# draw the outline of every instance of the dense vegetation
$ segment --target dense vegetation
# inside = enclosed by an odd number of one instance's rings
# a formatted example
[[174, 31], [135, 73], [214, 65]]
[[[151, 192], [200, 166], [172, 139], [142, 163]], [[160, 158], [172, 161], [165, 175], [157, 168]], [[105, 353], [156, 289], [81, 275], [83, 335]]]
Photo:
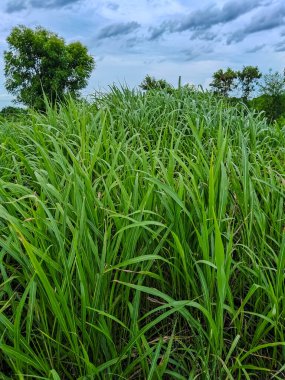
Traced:
[[256, 377], [264, 379], [285, 379], [285, 306], [284, 267], [285, 263], [284, 206], [285, 182], [285, 130], [277, 124], [269, 126], [264, 118], [244, 107], [230, 107], [213, 95], [200, 93], [184, 88], [169, 93], [159, 90], [143, 93], [113, 88], [108, 95], [97, 96], [93, 104], [77, 103], [73, 100], [57, 109], [49, 108], [45, 114], [32, 113], [22, 121], [2, 122], [0, 130], [0, 162], [1, 170], [0, 203], [0, 377], [4, 379], [18, 378], [63, 379], [248, 379]]
[[4, 52], [5, 70], [5, 75], [6, 79], [5, 84], [6, 90], [16, 97], [16, 101], [34, 109], [45, 111], [45, 102], [43, 93], [51, 104], [55, 104], [63, 99], [66, 94], [77, 98], [80, 90], [85, 87], [95, 65], [94, 58], [88, 54], [87, 48], [78, 41], [67, 44], [64, 39], [60, 37], [56, 34], [41, 27], [33, 29], [21, 25], [13, 28], [10, 34], [7, 38], [8, 50]]
[[[67, 95], [78, 100], [80, 96], [80, 90], [85, 87], [95, 65], [95, 60], [88, 52], [87, 48], [78, 41], [67, 44], [63, 38], [52, 32], [42, 27], [32, 29], [22, 25], [15, 26], [7, 38], [8, 48], [4, 53], [5, 66], [4, 70], [6, 79], [5, 84], [6, 90], [14, 96], [14, 101], [34, 110], [45, 112], [46, 100], [54, 106], [65, 99]], [[237, 106], [241, 101], [250, 108], [263, 112], [270, 123], [276, 121], [284, 125], [285, 117], [285, 73], [273, 72], [271, 68], [268, 73], [263, 75], [257, 66], [243, 66], [242, 70], [233, 70], [232, 68], [220, 69], [212, 74], [211, 90], [215, 95], [230, 99]], [[163, 90], [170, 95], [177, 90], [164, 79], [157, 79], [147, 75], [139, 86], [143, 91]], [[9, 106], [0, 112], [0, 117], [12, 115], [15, 119], [20, 110]], [[190, 90], [193, 86], [187, 83], [184, 90]], [[181, 76], [177, 87], [181, 88]]]
[[[228, 100], [231, 104], [238, 107], [241, 102], [251, 109], [259, 112], [263, 112], [269, 123], [276, 122], [285, 125], [285, 69], [282, 74], [277, 71], [273, 72], [271, 68], [268, 73], [263, 75], [257, 66], [244, 66], [242, 70], [235, 71], [229, 67], [227, 70], [220, 69], [213, 73], [212, 80], [210, 84], [211, 92], [216, 95]], [[148, 74], [139, 86], [145, 91], [152, 90], [163, 90], [169, 93], [177, 91], [173, 86], [164, 79], [156, 79]], [[194, 89], [195, 86], [188, 84], [182, 86], [186, 89]], [[179, 77], [178, 88], [181, 88], [181, 77]], [[198, 89], [203, 90], [201, 86], [198, 86]]]

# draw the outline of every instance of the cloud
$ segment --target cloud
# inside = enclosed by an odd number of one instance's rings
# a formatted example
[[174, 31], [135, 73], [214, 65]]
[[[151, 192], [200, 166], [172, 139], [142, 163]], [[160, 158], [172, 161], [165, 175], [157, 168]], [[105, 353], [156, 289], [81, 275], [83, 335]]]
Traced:
[[101, 29], [101, 30], [98, 35], [98, 39], [104, 39], [118, 36], [119, 35], [127, 35], [140, 28], [140, 24], [136, 22], [132, 21], [132, 22], [112, 24]]
[[30, 0], [30, 4], [35, 7], [42, 8], [50, 8], [50, 7], [54, 8], [58, 8], [63, 7], [68, 5], [72, 5], [72, 4], [80, 1], [82, 0], [51, 0], [43, 2], [42, 0]]
[[284, 25], [285, 13], [285, 5], [283, 4], [269, 11], [266, 9], [257, 16], [251, 19], [251, 22], [244, 28], [238, 30], [232, 34], [228, 38], [227, 43], [230, 44], [234, 42], [239, 42], [245, 39], [249, 35], [259, 32], [274, 29], [280, 26]]
[[177, 22], [170, 20], [166, 21], [164, 21], [160, 26], [156, 27], [150, 27], [149, 30], [151, 33], [149, 37], [149, 40], [152, 41], [152, 40], [156, 40], [163, 35], [168, 32], [175, 32], [175, 27], [177, 26]]
[[25, 2], [21, 0], [16, 0], [12, 1], [9, 1], [6, 8], [6, 12], [10, 13], [19, 12], [27, 8], [27, 6]]
[[10, 13], [19, 12], [25, 9], [30, 8], [61, 8], [78, 2], [82, 0], [50, 0], [46, 1], [40, 0], [10, 0], [7, 5], [6, 10], [6, 12]]
[[284, 40], [280, 42], [275, 45], [275, 52], [284, 52], [285, 50], [285, 40]]
[[[202, 58], [200, 57], [204, 57], [212, 53], [213, 53], [214, 50], [212, 45], [208, 44], [206, 45], [200, 44], [198, 47], [198, 45], [188, 49], [181, 50], [180, 53], [182, 54], [184, 62], [190, 61], [199, 60]], [[181, 55], [178, 56], [181, 57]]]
[[136, 37], [132, 37], [126, 40], [126, 47], [131, 49], [137, 47], [140, 42], [141, 44], [142, 40], [140, 38]]
[[260, 44], [262, 45], [257, 45], [252, 48], [247, 50], [246, 52], [249, 53], [254, 53], [261, 50], [267, 45], [264, 44]]
[[230, 0], [224, 4], [221, 8], [214, 5], [208, 7], [204, 9], [199, 9], [193, 12], [179, 20], [171, 20], [165, 21], [158, 27], [150, 29], [151, 33], [149, 39], [153, 40], [157, 39], [166, 33], [173, 33], [177, 32], [206, 30], [216, 25], [228, 23], [264, 4], [264, 1], [260, 0], [239, 0], [238, 2], [235, 0]]
[[115, 3], [111, 2], [110, 2], [106, 4], [107, 8], [111, 9], [111, 10], [115, 11], [119, 9], [119, 5]]
[[191, 40], [196, 40], [213, 41], [218, 39], [219, 37], [218, 38], [217, 34], [207, 31], [202, 31], [198, 30], [194, 32], [191, 37]]
[[220, 8], [213, 6], [203, 10], [199, 10], [189, 15], [175, 30], [180, 32], [186, 30], [207, 29], [218, 24], [224, 24], [234, 20], [243, 15], [249, 12], [254, 9], [261, 4], [261, 0], [245, 0], [237, 2], [236, 0], [232, 1], [228, 1], [222, 8]]

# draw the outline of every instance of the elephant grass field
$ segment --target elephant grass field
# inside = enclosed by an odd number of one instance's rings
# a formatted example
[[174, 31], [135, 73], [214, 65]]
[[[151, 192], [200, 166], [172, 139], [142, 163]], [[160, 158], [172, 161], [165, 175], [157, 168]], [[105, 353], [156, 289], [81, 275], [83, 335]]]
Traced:
[[70, 100], [56, 108], [48, 107], [46, 113], [30, 112], [28, 116], [16, 121], [1, 121], [0, 134], [0, 379], [79, 379], [83, 380], [152, 379], [206, 380], [285, 379], [285, 225], [284, 206], [285, 184], [285, 128], [277, 124], [269, 125], [264, 117], [241, 105], [233, 107], [213, 95], [182, 88], [170, 94], [163, 91], [136, 92], [125, 88], [112, 87], [107, 95], [96, 96], [91, 103]]

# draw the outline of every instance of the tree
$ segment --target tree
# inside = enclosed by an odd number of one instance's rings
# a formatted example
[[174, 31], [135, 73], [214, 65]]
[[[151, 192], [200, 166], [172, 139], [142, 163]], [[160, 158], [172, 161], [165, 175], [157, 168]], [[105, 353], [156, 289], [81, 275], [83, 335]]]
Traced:
[[65, 43], [64, 39], [53, 33], [39, 26], [34, 30], [21, 25], [14, 28], [7, 39], [9, 50], [4, 52], [6, 84], [5, 85], [7, 90], [11, 93], [16, 96], [16, 102], [20, 102], [27, 106], [41, 110], [45, 109], [44, 94], [51, 103], [54, 104], [68, 93], [73, 96], [78, 96], [79, 90], [85, 87], [95, 65], [93, 57], [88, 54], [87, 48], [79, 42]]
[[170, 93], [173, 91], [173, 88], [166, 80], [162, 79], [157, 80], [149, 75], [147, 75], [139, 86], [141, 88], [146, 91], [151, 90], [165, 90]]
[[270, 69], [268, 74], [263, 75], [263, 82], [259, 85], [261, 93], [267, 95], [275, 97], [278, 96], [283, 95], [285, 91], [285, 73], [282, 74], [278, 72], [274, 72]]
[[242, 90], [242, 98], [246, 101], [248, 100], [250, 93], [254, 91], [255, 87], [262, 75], [259, 70], [257, 66], [245, 66], [244, 65], [243, 70], [237, 72], [237, 76]]
[[221, 69], [214, 73], [213, 76], [213, 80], [210, 84], [214, 91], [214, 93], [219, 94], [223, 96], [228, 97], [230, 92], [237, 87], [236, 86], [237, 73], [230, 68], [227, 68], [226, 72]]
[[259, 85], [261, 95], [263, 95], [266, 99], [264, 111], [265, 111], [266, 115], [269, 119], [271, 121], [278, 119], [285, 111], [284, 97], [285, 89], [285, 73], [282, 74], [278, 72], [273, 72], [271, 68], [268, 74], [263, 75], [263, 82]]

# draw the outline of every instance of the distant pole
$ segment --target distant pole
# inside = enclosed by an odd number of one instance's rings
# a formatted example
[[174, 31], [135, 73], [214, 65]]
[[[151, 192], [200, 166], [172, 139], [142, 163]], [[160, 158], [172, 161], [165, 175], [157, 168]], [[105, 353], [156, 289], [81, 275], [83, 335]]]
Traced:
[[178, 89], [182, 88], [181, 87], [181, 76], [179, 76], [178, 81]]

